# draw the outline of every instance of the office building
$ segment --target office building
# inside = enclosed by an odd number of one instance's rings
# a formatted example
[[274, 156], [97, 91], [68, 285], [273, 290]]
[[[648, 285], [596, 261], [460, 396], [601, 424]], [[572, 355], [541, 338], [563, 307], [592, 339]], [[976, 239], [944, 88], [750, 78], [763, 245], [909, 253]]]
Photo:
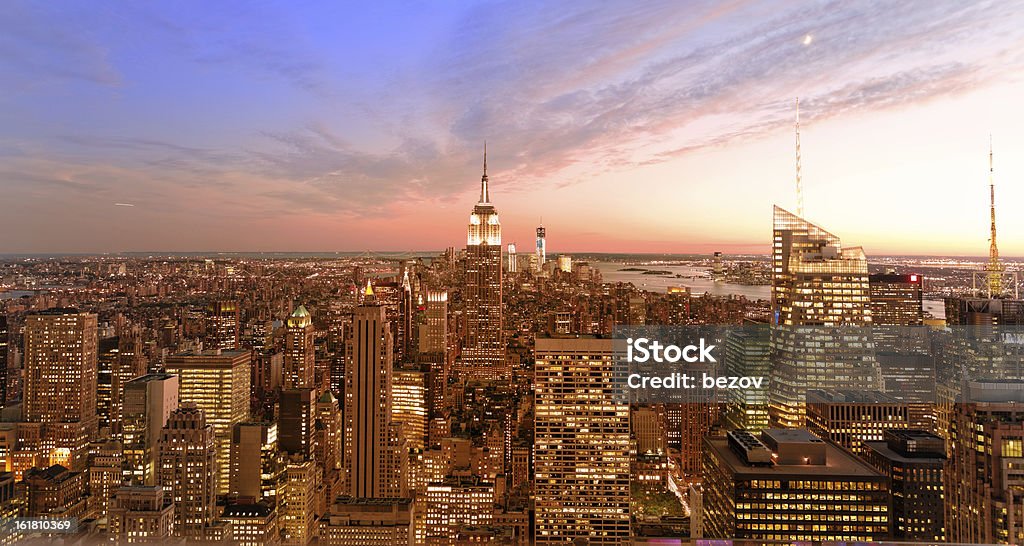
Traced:
[[813, 224], [776, 206], [774, 210], [771, 350], [774, 368], [769, 393], [771, 419], [776, 425], [788, 428], [802, 427], [804, 419], [804, 395], [808, 389], [844, 388], [876, 390], [881, 389], [881, 377], [871, 342], [871, 315], [866, 255], [860, 247], [843, 247], [838, 237]]
[[[726, 333], [724, 358], [725, 376], [736, 377], [755, 377], [770, 378], [770, 333], [767, 324], [745, 323], [742, 327], [729, 329]], [[750, 389], [732, 389], [725, 394], [725, 423], [728, 428], [758, 431], [769, 427], [769, 398], [767, 389], [748, 388]]]
[[1021, 486], [1024, 482], [1024, 399], [1024, 381], [970, 381], [964, 384], [960, 401], [954, 406], [948, 441], [951, 449], [945, 477], [945, 497], [947, 505], [947, 540], [954, 542], [987, 543], [1019, 543], [1024, 536], [1024, 494]]
[[630, 541], [629, 453], [630, 447], [630, 418], [623, 377], [618, 377], [613, 358], [612, 340], [592, 337], [568, 338], [541, 338], [536, 339], [535, 396], [535, 478], [536, 512], [535, 540], [537, 545], [562, 544], [576, 540], [589, 540], [590, 544], [625, 545]]
[[285, 467], [284, 482], [280, 499], [280, 521], [282, 546], [304, 546], [313, 540], [316, 529], [316, 518], [317, 491], [319, 487], [319, 473], [313, 461], [296, 454], [289, 458]]
[[207, 337], [204, 349], [218, 349], [228, 351], [238, 350], [240, 346], [240, 314], [238, 301], [215, 301], [208, 304], [205, 311]]
[[290, 455], [298, 455], [305, 459], [311, 459], [315, 448], [314, 441], [314, 424], [316, 409], [316, 392], [311, 388], [282, 390], [280, 395], [279, 410], [279, 449]]
[[304, 306], [300, 306], [287, 318], [286, 325], [283, 379], [285, 389], [306, 389], [314, 387], [315, 369], [315, 362], [314, 329], [311, 316]]
[[809, 390], [806, 396], [806, 419], [807, 429], [818, 437], [835, 443], [858, 455], [864, 454], [864, 443], [870, 441], [878, 442], [883, 440], [885, 430], [909, 429], [909, 414], [908, 405], [886, 394], [876, 391], [842, 390]]
[[229, 487], [230, 465], [230, 439], [233, 426], [248, 420], [250, 405], [250, 351], [227, 351], [214, 349], [209, 351], [180, 353], [168, 357], [165, 364], [166, 372], [179, 376], [179, 399], [181, 404], [191, 403], [203, 411], [206, 422], [212, 427], [216, 440], [216, 458], [218, 481], [217, 494], [227, 494]]
[[426, 489], [425, 539], [428, 546], [454, 545], [456, 536], [460, 529], [490, 525], [493, 519], [495, 500], [495, 484], [473, 476], [451, 476], [443, 481], [429, 484]]
[[219, 469], [215, 462], [215, 434], [212, 426], [206, 422], [204, 412], [193, 403], [182, 402], [181, 406], [172, 412], [161, 432], [159, 443], [159, 460], [157, 472], [157, 484], [163, 487], [174, 503], [174, 535], [191, 540], [206, 540], [209, 536], [209, 530], [214, 527], [218, 474]]
[[278, 448], [278, 424], [256, 423], [240, 423], [233, 426], [231, 446], [230, 494], [240, 499], [245, 499], [254, 503], [263, 500], [272, 503], [276, 501], [278, 490], [284, 470], [284, 458]]
[[97, 315], [68, 308], [56, 308], [27, 315], [24, 333], [25, 355], [25, 373], [23, 411], [24, 421], [43, 424], [42, 453], [51, 464], [61, 464], [75, 470], [84, 470], [87, 444], [97, 432], [97, 405], [96, 401], [98, 358]]
[[392, 339], [383, 307], [371, 304], [357, 307], [354, 314], [354, 331], [351, 341], [352, 358], [346, 371], [345, 406], [344, 465], [348, 496], [354, 498], [389, 498], [402, 496], [401, 466], [404, 455], [398, 429], [392, 422], [392, 402], [393, 362]]
[[159, 486], [124, 486], [117, 489], [108, 516], [108, 534], [115, 545], [144, 543], [161, 544], [168, 542], [172, 538], [174, 526], [174, 505], [170, 496], [164, 488]]
[[331, 506], [329, 513], [320, 520], [318, 544], [325, 546], [413, 546], [413, 509], [411, 499], [354, 499], [340, 496]]
[[536, 228], [535, 267], [536, 271], [542, 271], [545, 263], [546, 263], [546, 229], [541, 222], [541, 225]]
[[427, 437], [428, 397], [426, 380], [429, 374], [418, 370], [396, 369], [394, 372], [392, 390], [392, 420], [396, 425], [401, 427], [402, 435], [406, 442], [409, 449], [424, 449]]
[[85, 473], [72, 471], [61, 465], [53, 465], [46, 468], [34, 468], [25, 472], [23, 485], [25, 492], [24, 518], [65, 518], [82, 519], [87, 513], [87, 478]]
[[823, 441], [803, 429], [764, 429], [758, 437], [748, 431], [740, 430], [729, 432], [726, 437], [705, 437], [705, 465], [700, 504], [702, 511], [700, 519], [704, 538], [783, 542], [806, 541], [875, 541], [887, 538], [889, 531], [889, 495], [886, 476], [835, 445]]
[[260, 502], [258, 503], [236, 503], [227, 505], [222, 515], [222, 519], [230, 523], [231, 533], [231, 543], [235, 546], [278, 546], [281, 540], [278, 522], [278, 515], [273, 505]]
[[466, 317], [466, 334], [462, 352], [461, 371], [463, 377], [479, 380], [496, 380], [507, 376], [503, 371], [505, 367], [503, 335], [503, 304], [501, 227], [497, 211], [489, 199], [488, 178], [486, 171], [486, 155], [485, 151], [480, 197], [471, 214], [468, 227], [465, 267], [465, 286], [463, 292]]
[[946, 541], [944, 494], [944, 467], [946, 460], [944, 439], [924, 430], [887, 430], [884, 435], [884, 440], [865, 442], [863, 459], [889, 479], [892, 499], [891, 524], [891, 539], [898, 541], [942, 542]]
[[131, 485], [154, 485], [158, 456], [158, 441], [162, 430], [172, 412], [177, 409], [179, 403], [178, 376], [162, 373], [144, 375], [126, 383], [124, 390], [124, 399], [122, 409], [122, 444], [124, 451], [124, 468], [123, 475], [125, 483]]

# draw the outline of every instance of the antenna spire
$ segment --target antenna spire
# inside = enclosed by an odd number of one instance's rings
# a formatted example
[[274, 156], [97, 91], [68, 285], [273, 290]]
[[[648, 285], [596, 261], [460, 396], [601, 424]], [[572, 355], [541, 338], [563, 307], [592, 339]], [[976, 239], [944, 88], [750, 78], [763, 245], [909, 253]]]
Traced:
[[483, 162], [483, 172], [481, 180], [481, 188], [480, 203], [489, 203], [488, 177], [487, 172], [487, 149], [486, 140], [484, 141]]
[[986, 268], [988, 280], [988, 297], [999, 297], [1002, 293], [1002, 281], [1003, 267], [1000, 261], [997, 242], [996, 216], [994, 182], [993, 155], [992, 139], [990, 133], [989, 170], [990, 200], [990, 245], [989, 262]]
[[802, 178], [801, 165], [800, 119], [799, 97], [796, 97], [795, 103], [796, 107], [795, 138], [796, 177], [797, 209], [797, 216], [804, 219], [804, 204]]

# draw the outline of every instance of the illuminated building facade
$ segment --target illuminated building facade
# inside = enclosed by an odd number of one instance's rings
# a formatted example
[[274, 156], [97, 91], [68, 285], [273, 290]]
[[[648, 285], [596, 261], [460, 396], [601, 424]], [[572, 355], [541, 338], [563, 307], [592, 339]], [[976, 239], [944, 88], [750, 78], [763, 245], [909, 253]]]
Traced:
[[263, 503], [234, 503], [225, 507], [222, 518], [230, 523], [232, 544], [236, 546], [277, 546], [280, 542], [280, 536], [277, 512], [273, 506]]
[[806, 395], [806, 422], [808, 430], [820, 438], [833, 442], [860, 456], [864, 453], [864, 443], [870, 441], [883, 441], [885, 430], [909, 429], [909, 414], [908, 405], [884, 393], [876, 391], [842, 390], [809, 390]]
[[821, 440], [803, 429], [764, 429], [759, 438], [748, 431], [732, 431], [725, 437], [705, 437], [703, 490], [701, 498], [703, 538], [785, 542], [804, 541], [875, 541], [887, 538], [889, 531], [889, 493], [885, 476], [840, 448]]
[[283, 494], [280, 498], [280, 521], [283, 545], [301, 546], [311, 543], [316, 529], [316, 492], [319, 485], [319, 474], [313, 460], [304, 460], [301, 456], [295, 455], [287, 463], [285, 471], [285, 482], [283, 488]]
[[462, 354], [461, 369], [463, 377], [475, 379], [499, 379], [508, 375], [504, 373], [505, 355], [502, 333], [503, 319], [503, 301], [501, 227], [497, 211], [489, 199], [485, 152], [480, 198], [471, 213], [468, 228], [465, 267], [465, 287], [463, 293], [466, 317], [466, 335]]
[[330, 510], [320, 521], [318, 544], [327, 546], [413, 546], [413, 509], [411, 499], [354, 499], [340, 496], [331, 506]]
[[536, 228], [535, 267], [537, 271], [543, 270], [544, 265], [546, 262], [546, 229], [542, 224]]
[[215, 463], [215, 448], [214, 430], [206, 421], [203, 411], [194, 404], [183, 402], [181, 406], [171, 414], [162, 430], [159, 442], [159, 456], [157, 485], [161, 485], [174, 501], [174, 535], [194, 540], [204, 540], [215, 518], [217, 479], [218, 469]]
[[455, 537], [461, 528], [491, 525], [493, 519], [495, 499], [494, 484], [480, 480], [480, 477], [448, 477], [444, 481], [429, 484], [426, 489], [426, 503], [425, 528], [426, 544], [430, 546], [455, 545]]
[[24, 335], [25, 351], [25, 369], [23, 415], [25, 421], [43, 424], [42, 455], [52, 464], [61, 464], [75, 470], [84, 469], [86, 445], [97, 432], [97, 400], [98, 340], [96, 315], [68, 308], [55, 308], [26, 316]]
[[315, 350], [314, 341], [314, 329], [311, 316], [304, 306], [300, 306], [287, 318], [286, 325], [283, 379], [285, 389], [305, 389], [314, 387]]
[[250, 398], [250, 351], [233, 351], [211, 350], [210, 351], [182, 353], [167, 357], [165, 366], [167, 373], [179, 376], [179, 399], [181, 404], [192, 403], [204, 412], [206, 422], [212, 426], [216, 440], [216, 458], [218, 482], [217, 494], [227, 494], [229, 488], [230, 466], [230, 444], [233, 425], [249, 420]]
[[891, 526], [891, 539], [898, 541], [917, 541], [944, 542], [946, 538], [945, 525], [944, 486], [945, 444], [943, 439], [929, 432], [921, 430], [894, 430], [885, 432], [883, 442], [865, 442], [864, 459], [889, 479], [892, 498]]
[[278, 448], [278, 425], [263, 423], [240, 423], [235, 425], [232, 432], [231, 451], [230, 494], [245, 499], [250, 499], [254, 502], [265, 500], [269, 502], [276, 501], [284, 467], [284, 459]]
[[630, 418], [622, 378], [616, 378], [612, 340], [589, 337], [574, 338], [540, 338], [536, 339], [535, 396], [535, 477], [536, 511], [535, 541], [537, 545], [562, 544], [578, 539], [588, 540], [591, 545], [624, 545], [630, 542]]
[[869, 275], [870, 306], [872, 317], [872, 323], [877, 326], [921, 326], [924, 318], [922, 302], [923, 294], [923, 276], [918, 274], [904, 274], [887, 273]]
[[946, 473], [947, 539], [954, 542], [991, 543], [1020, 543], [1024, 538], [1024, 382], [1017, 381], [971, 381], [965, 384], [961, 403], [956, 403], [949, 433], [950, 456]]
[[[729, 329], [726, 333], [724, 363], [727, 376], [742, 377], [770, 377], [770, 333], [766, 324], [746, 323], [742, 327]], [[726, 423], [729, 428], [758, 431], [769, 427], [768, 392], [762, 389], [733, 389], [726, 394], [725, 415]]]
[[178, 379], [176, 375], [160, 373], [144, 375], [128, 382], [124, 389], [122, 445], [124, 450], [124, 483], [131, 485], [154, 485], [158, 458], [158, 442], [162, 429], [171, 413], [179, 407]]
[[861, 247], [843, 248], [838, 237], [777, 206], [774, 207], [771, 352], [775, 368], [769, 390], [771, 421], [780, 427], [793, 428], [804, 426], [804, 393], [811, 388], [844, 388], [877, 390], [881, 388], [881, 378], [868, 327], [871, 321], [867, 259]]
[[427, 374], [419, 370], [395, 369], [392, 388], [392, 419], [395, 424], [401, 426], [402, 434], [409, 449], [424, 449], [426, 440], [428, 410], [427, 401]]
[[174, 505], [170, 496], [162, 486], [142, 486], [122, 486], [116, 491], [108, 517], [108, 534], [114, 544], [151, 543], [161, 543], [171, 539], [174, 526]]
[[352, 338], [352, 358], [346, 371], [345, 404], [344, 465], [348, 496], [354, 498], [393, 498], [402, 496], [401, 466], [404, 455], [397, 428], [392, 423], [392, 404], [393, 363], [392, 338], [383, 307], [376, 305], [364, 305], [356, 308], [354, 315], [354, 332]]
[[209, 349], [236, 350], [240, 348], [240, 313], [237, 301], [214, 301], [207, 305], [205, 314], [207, 329], [207, 341], [205, 348]]

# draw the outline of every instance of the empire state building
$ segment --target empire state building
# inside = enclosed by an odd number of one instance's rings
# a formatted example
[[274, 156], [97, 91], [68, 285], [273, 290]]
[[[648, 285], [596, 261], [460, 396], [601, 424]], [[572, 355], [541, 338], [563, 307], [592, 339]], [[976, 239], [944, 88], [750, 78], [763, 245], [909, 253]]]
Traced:
[[466, 338], [462, 353], [461, 370], [463, 376], [470, 379], [486, 380], [507, 377], [504, 371], [504, 345], [502, 339], [502, 259], [501, 228], [497, 211], [489, 199], [486, 153], [485, 147], [480, 197], [471, 214], [468, 227], [464, 298], [466, 303]]

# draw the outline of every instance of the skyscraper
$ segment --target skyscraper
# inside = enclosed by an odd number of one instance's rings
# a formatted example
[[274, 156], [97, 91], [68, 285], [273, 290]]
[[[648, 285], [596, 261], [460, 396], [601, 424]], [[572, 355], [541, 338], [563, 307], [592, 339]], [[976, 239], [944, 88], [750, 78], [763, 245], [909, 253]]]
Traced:
[[216, 458], [218, 487], [217, 494], [227, 494], [229, 489], [230, 467], [230, 446], [231, 432], [234, 425], [248, 420], [250, 404], [250, 351], [224, 351], [218, 350], [180, 353], [168, 357], [165, 365], [167, 372], [179, 376], [179, 397], [181, 404], [192, 403], [204, 412], [206, 422], [211, 425], [215, 436], [217, 454]]
[[955, 405], [953, 420], [949, 430], [950, 457], [946, 469], [947, 539], [953, 542], [994, 543], [1019, 543], [1024, 534], [1024, 491], [1021, 487], [1021, 469], [1024, 453], [1024, 382], [1018, 381], [971, 381], [964, 384], [962, 402]]
[[629, 487], [630, 465], [630, 420], [624, 378], [617, 375], [611, 339], [582, 337], [578, 338], [538, 338], [536, 342], [535, 439], [536, 526], [535, 539], [537, 545], [562, 544], [578, 539], [588, 540], [591, 545], [624, 545], [630, 542], [630, 504]]
[[877, 390], [881, 389], [881, 377], [871, 341], [871, 316], [866, 255], [860, 247], [843, 248], [838, 237], [777, 206], [774, 211], [771, 350], [774, 370], [769, 393], [771, 418], [776, 425], [789, 428], [802, 426], [805, 413], [804, 394], [808, 388], [844, 388]]
[[502, 337], [502, 265], [501, 228], [497, 211], [490, 202], [486, 169], [486, 154], [485, 150], [480, 199], [471, 213], [468, 227], [464, 298], [466, 313], [466, 337], [462, 355], [462, 372], [465, 377], [476, 379], [496, 379], [503, 376], [504, 348]]
[[206, 348], [211, 349], [234, 350], [239, 349], [240, 315], [237, 301], [214, 301], [207, 305], [206, 310], [207, 340]]
[[889, 479], [893, 502], [891, 514], [891, 538], [898, 541], [929, 541], [944, 542], [946, 537], [944, 505], [944, 480], [945, 448], [943, 439], [924, 430], [891, 430], [884, 433], [884, 441], [865, 442], [865, 460]]
[[161, 432], [159, 443], [159, 464], [157, 481], [171, 496], [174, 502], [174, 535], [196, 540], [203, 540], [215, 517], [217, 481], [217, 468], [215, 464], [215, 448], [214, 430], [206, 421], [203, 411], [194, 404], [183, 402], [181, 406], [171, 414]]
[[509, 243], [507, 246], [507, 271], [510, 273], [518, 273], [518, 265], [517, 261], [518, 259], [516, 247], [515, 243]]
[[125, 461], [123, 477], [125, 482], [131, 485], [154, 485], [158, 458], [158, 442], [161, 432], [171, 413], [178, 408], [179, 402], [178, 377], [170, 374], [147, 374], [128, 382], [124, 390], [122, 443]]
[[394, 423], [401, 426], [402, 435], [407, 442], [410, 449], [424, 449], [426, 440], [428, 415], [427, 382], [428, 374], [418, 370], [404, 369], [396, 369], [394, 372], [392, 390], [392, 418]]
[[354, 314], [354, 332], [352, 338], [352, 359], [346, 372], [345, 397], [345, 469], [348, 496], [355, 498], [385, 498], [401, 496], [400, 468], [402, 455], [397, 430], [392, 423], [392, 370], [393, 362], [392, 339], [383, 306], [373, 304], [357, 307]]
[[26, 316], [25, 329], [25, 374], [24, 421], [44, 424], [43, 455], [53, 464], [62, 464], [74, 470], [84, 468], [86, 446], [97, 430], [97, 406], [96, 401], [98, 358], [97, 315], [68, 308], [56, 308]]
[[535, 251], [536, 261], [536, 267], [538, 271], [542, 270], [546, 261], [546, 230], [541, 221], [541, 226], [536, 228], [536, 247]]
[[0, 407], [6, 406], [7, 400], [7, 394], [9, 350], [9, 335], [8, 320], [6, 315], [0, 313]]
[[284, 365], [284, 389], [302, 389], [314, 387], [315, 349], [314, 344], [314, 329], [311, 317], [305, 307], [300, 305], [289, 317], [286, 322]]

